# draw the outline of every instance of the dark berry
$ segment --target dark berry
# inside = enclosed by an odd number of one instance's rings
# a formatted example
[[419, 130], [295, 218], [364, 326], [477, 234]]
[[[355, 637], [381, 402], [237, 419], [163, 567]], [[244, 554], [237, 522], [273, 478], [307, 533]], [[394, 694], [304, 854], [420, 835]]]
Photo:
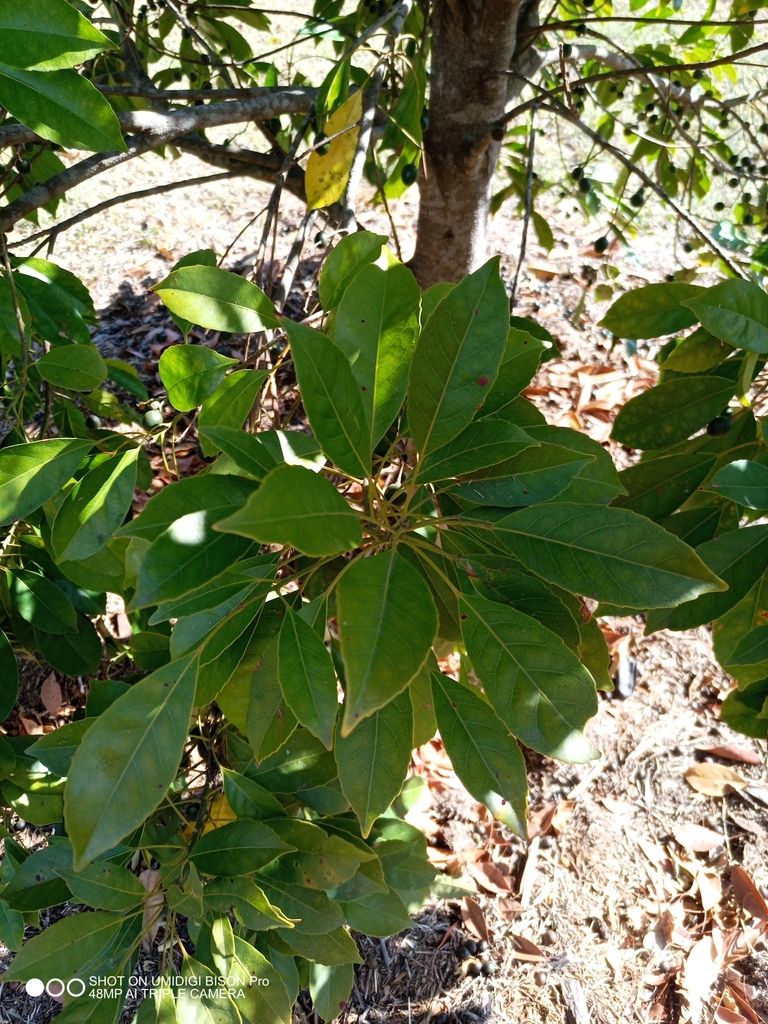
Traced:
[[742, 219], [742, 224], [746, 226], [751, 226], [754, 222], [754, 216], [751, 214], [745, 214]]
[[689, 242], [685, 242], [683, 245], [683, 250], [687, 253], [689, 253], [693, 251], [693, 245]]
[[414, 164], [407, 164], [402, 168], [401, 175], [401, 180], [406, 186], [410, 186], [417, 180], [418, 174], [418, 167]]
[[477, 944], [474, 940], [468, 939], [464, 944], [465, 948], [469, 951], [470, 954], [475, 955], [477, 951]]
[[713, 207], [715, 211], [721, 211], [725, 208], [725, 204], [722, 202], [716, 202]]
[[768, 123], [764, 123], [760, 125], [759, 131], [764, 134], [768, 134]]
[[737, 187], [739, 184], [739, 179], [737, 178], [730, 178], [727, 183], [729, 187]]
[[17, 170], [20, 174], [25, 175], [29, 173], [31, 169], [31, 165], [29, 161], [25, 158], [18, 158], [15, 165]]
[[326, 133], [318, 132], [315, 137], [315, 142], [316, 152], [320, 155], [325, 155], [329, 150], [331, 144], [323, 144], [327, 137]]
[[603, 236], [594, 241], [594, 250], [600, 254], [606, 251], [609, 243], [607, 238]]
[[423, 131], [426, 131], [429, 126], [429, 118], [428, 113], [425, 109], [422, 113], [420, 117], [420, 124]]
[[468, 959], [471, 955], [470, 951], [463, 945], [457, 948], [457, 956], [460, 960], [464, 960]]
[[577, 166], [570, 172], [572, 179], [576, 181], [580, 180], [583, 176], [584, 172], [582, 166]]
[[477, 943], [477, 952], [482, 953], [487, 951], [489, 947], [487, 940], [482, 940]]
[[582, 24], [578, 24], [574, 30], [577, 36], [581, 36], [585, 35], [587, 31], [586, 25]]
[[324, 246], [328, 243], [325, 235], [322, 231], [317, 233], [314, 239], [314, 243], [319, 246]]
[[631, 205], [637, 208], [641, 207], [645, 201], [645, 197], [642, 191], [638, 191], [630, 197], [630, 201]]
[[101, 421], [99, 417], [95, 415], [91, 414], [85, 418], [85, 424], [88, 429], [99, 429], [101, 426]]
[[751, 193], [745, 192], [742, 197], [742, 201], [746, 204], [751, 203], [753, 197]]
[[731, 155], [728, 159], [729, 165], [733, 167], [737, 165], [739, 161], [738, 155]]
[[503, 141], [505, 133], [503, 127], [496, 127], [491, 132], [491, 138], [495, 141], [499, 142]]
[[486, 976], [491, 976], [497, 973], [498, 968], [496, 964], [492, 961], [486, 961], [482, 966], [482, 973]]
[[[571, 56], [573, 51], [572, 45], [568, 43], [564, 43], [562, 48], [563, 56], [567, 58]], [[764, 126], [768, 131], [768, 125]]]
[[589, 193], [592, 187], [592, 183], [590, 179], [586, 177], [581, 177], [579, 180], [579, 190], [583, 193]]
[[711, 436], [723, 436], [729, 433], [731, 426], [731, 421], [729, 417], [722, 415], [713, 419], [707, 426], [707, 433]]

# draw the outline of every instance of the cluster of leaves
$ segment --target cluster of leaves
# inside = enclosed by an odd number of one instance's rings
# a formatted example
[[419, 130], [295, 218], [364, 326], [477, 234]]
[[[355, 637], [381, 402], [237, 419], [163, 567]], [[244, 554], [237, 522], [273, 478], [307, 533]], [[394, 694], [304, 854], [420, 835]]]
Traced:
[[759, 415], [766, 387], [765, 360], [768, 353], [768, 297], [763, 289], [749, 281], [727, 280], [708, 289], [681, 282], [651, 285], [621, 296], [601, 323], [618, 335], [635, 339], [651, 339], [695, 328], [692, 332], [671, 338], [660, 350], [660, 383], [632, 400], [618, 414], [611, 437], [643, 453], [637, 464], [619, 474], [627, 493], [613, 503], [645, 515], [693, 546], [709, 569], [728, 584], [728, 590], [706, 594], [670, 609], [658, 609], [648, 614], [646, 631], [688, 629], [713, 621], [715, 654], [739, 685], [723, 702], [722, 718], [738, 731], [765, 740], [768, 728], [768, 525], [760, 522], [768, 511], [768, 447], [764, 433], [765, 418]]
[[[228, 1021], [288, 1021], [297, 990], [308, 985], [323, 1017], [331, 1018], [348, 995], [357, 953], [344, 925], [378, 936], [402, 929], [432, 883], [422, 836], [392, 811], [408, 773], [411, 750], [439, 730], [457, 772], [469, 791], [515, 832], [526, 834], [526, 775], [521, 743], [546, 755], [580, 763], [598, 755], [582, 730], [597, 708], [597, 690], [611, 688], [606, 642], [584, 599], [667, 615], [690, 602], [718, 600], [725, 585], [684, 540], [639, 510], [616, 506], [632, 495], [604, 448], [575, 430], [550, 426], [522, 394], [552, 342], [535, 322], [512, 317], [496, 258], [458, 284], [420, 290], [412, 274], [383, 247], [384, 237], [358, 231], [332, 250], [320, 276], [323, 330], [282, 317], [258, 287], [213, 265], [212, 252], [192, 253], [155, 289], [179, 324], [232, 332], [273, 331], [278, 367], [291, 361], [307, 422], [254, 432], [242, 427], [267, 377], [197, 343], [166, 349], [159, 370], [173, 408], [194, 416], [209, 463], [199, 475], [169, 484], [134, 517], [130, 503], [142, 464], [143, 432], [128, 422], [119, 432], [82, 429], [72, 391], [86, 381], [67, 375], [57, 384], [56, 408], [69, 409], [70, 434], [0, 448], [0, 521], [8, 526], [4, 552], [5, 669], [12, 672], [12, 649], [24, 649], [75, 675], [106, 665], [104, 679], [91, 684], [84, 714], [40, 739], [8, 738], [1, 743], [4, 805], [38, 826], [64, 821], [45, 849], [29, 858], [8, 838], [0, 906], [4, 941], [15, 947], [39, 910], [72, 897], [96, 912], [66, 917], [24, 945], [4, 978], [130, 976], [140, 941], [163, 914], [169, 1000], [147, 1000], [146, 1020], [197, 1020], [170, 956], [183, 947], [183, 973], [272, 979], [206, 994], [208, 1009]], [[107, 591], [123, 596], [135, 635], [128, 645], [101, 640], [88, 618], [103, 609]], [[117, 1020], [126, 990], [93, 1002], [90, 991], [66, 1005], [64, 1017]], [[74, 343], [51, 348], [71, 375], [91, 345]], [[454, 648], [462, 653], [459, 681], [439, 672], [435, 653]], [[127, 656], [143, 671], [118, 682], [112, 669]], [[134, 872], [143, 864], [153, 881], [143, 889]]]

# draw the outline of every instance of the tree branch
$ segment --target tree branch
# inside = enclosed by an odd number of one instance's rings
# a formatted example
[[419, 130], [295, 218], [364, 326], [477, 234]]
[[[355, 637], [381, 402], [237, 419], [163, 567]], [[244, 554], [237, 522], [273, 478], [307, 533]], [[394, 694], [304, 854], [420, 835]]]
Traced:
[[[231, 144], [226, 146], [209, 143], [198, 135], [188, 135], [176, 140], [175, 145], [183, 151], [191, 153], [213, 166], [221, 167], [237, 174], [249, 174], [262, 180], [274, 183], [284, 166], [284, 155], [277, 153], [263, 154], [256, 151], [241, 148]], [[294, 163], [289, 169], [285, 181], [285, 187], [300, 200], [305, 200], [304, 175], [303, 169]], [[244, 165], [250, 169], [237, 170]]]

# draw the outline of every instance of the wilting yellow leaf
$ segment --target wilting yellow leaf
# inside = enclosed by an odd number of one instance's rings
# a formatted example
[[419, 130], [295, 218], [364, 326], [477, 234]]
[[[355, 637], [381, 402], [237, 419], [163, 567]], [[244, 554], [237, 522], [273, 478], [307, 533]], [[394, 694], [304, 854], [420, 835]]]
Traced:
[[[322, 156], [316, 151], [310, 154], [306, 168], [305, 183], [308, 209], [326, 207], [342, 198], [348, 181], [359, 134], [359, 126], [339, 136], [329, 143], [329, 151]], [[326, 123], [325, 134], [330, 137], [357, 123], [362, 115], [363, 90], [359, 89], [333, 113]]]

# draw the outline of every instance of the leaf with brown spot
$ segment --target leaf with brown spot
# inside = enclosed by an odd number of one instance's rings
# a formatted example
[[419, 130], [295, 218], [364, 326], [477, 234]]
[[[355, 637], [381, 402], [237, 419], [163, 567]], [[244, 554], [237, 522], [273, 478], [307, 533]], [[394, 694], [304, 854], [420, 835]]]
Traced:
[[705, 795], [715, 797], [721, 797], [729, 793], [741, 791], [747, 787], [749, 781], [732, 769], [715, 763], [705, 762], [691, 767], [684, 772], [684, 776], [692, 788]]

